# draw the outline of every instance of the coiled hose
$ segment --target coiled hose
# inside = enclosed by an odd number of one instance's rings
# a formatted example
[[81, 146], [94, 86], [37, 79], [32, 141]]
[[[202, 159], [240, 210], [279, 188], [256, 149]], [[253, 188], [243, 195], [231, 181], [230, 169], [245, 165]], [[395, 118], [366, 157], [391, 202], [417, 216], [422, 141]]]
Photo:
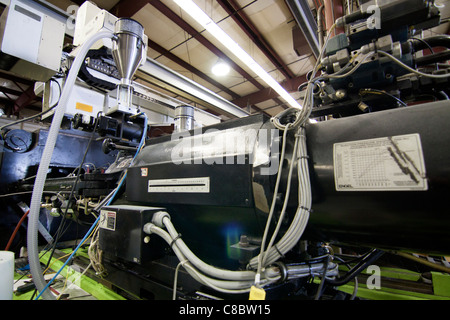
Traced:
[[[27, 233], [27, 244], [29, 265], [35, 286], [38, 291], [42, 291], [46, 284], [40, 264], [38, 246], [38, 229], [40, 208], [43, 190], [48, 170], [61, 124], [66, 108], [67, 103], [80, 68], [84, 60], [87, 53], [94, 43], [103, 38], [111, 38], [114, 34], [110, 31], [102, 31], [90, 37], [80, 48], [80, 50], [72, 65], [69, 73], [58, 105], [56, 108], [46, 143], [39, 166], [31, 199]], [[55, 297], [48, 291], [42, 295], [42, 299], [55, 300]]]

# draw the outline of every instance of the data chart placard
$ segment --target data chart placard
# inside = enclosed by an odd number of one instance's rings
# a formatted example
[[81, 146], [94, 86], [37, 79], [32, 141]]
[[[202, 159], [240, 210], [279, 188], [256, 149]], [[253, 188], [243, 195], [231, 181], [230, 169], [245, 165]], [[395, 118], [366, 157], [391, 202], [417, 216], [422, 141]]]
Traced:
[[404, 135], [346, 142], [338, 143], [334, 144], [333, 152], [335, 185], [337, 191], [423, 191], [428, 189], [425, 165], [419, 134]]

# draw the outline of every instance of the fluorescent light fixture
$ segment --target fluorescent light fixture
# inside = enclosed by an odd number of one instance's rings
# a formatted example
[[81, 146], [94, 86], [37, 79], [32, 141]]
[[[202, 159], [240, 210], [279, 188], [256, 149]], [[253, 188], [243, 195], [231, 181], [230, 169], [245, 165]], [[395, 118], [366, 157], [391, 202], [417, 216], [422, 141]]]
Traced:
[[238, 58], [244, 63], [265, 82], [273, 89], [292, 107], [297, 108], [301, 108], [300, 104], [274, 79], [247, 53], [227, 34], [204, 12], [191, 0], [173, 0], [179, 6], [220, 42]]
[[215, 76], [223, 76], [227, 75], [230, 71], [230, 66], [226, 63], [222, 61], [219, 61], [215, 64], [214, 64], [211, 70]]

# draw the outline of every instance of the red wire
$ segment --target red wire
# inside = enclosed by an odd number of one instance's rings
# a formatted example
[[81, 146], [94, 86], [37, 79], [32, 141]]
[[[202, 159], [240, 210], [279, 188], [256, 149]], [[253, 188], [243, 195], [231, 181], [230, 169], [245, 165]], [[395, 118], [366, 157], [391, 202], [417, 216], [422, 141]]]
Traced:
[[320, 0], [319, 2], [319, 6], [316, 1], [317, 0], [313, 0], [314, 6], [317, 10], [320, 5]]
[[30, 210], [27, 210], [18, 223], [16, 227], [9, 240], [5, 249], [5, 251], [8, 251], [19, 229], [21, 225], [27, 216], [29, 214]]

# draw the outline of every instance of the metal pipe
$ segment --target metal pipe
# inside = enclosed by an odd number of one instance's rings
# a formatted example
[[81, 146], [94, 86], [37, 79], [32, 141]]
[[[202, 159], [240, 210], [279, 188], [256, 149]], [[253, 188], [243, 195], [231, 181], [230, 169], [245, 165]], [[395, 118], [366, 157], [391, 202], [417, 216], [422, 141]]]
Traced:
[[324, 7], [324, 5], [321, 5], [318, 10], [317, 14], [318, 32], [319, 48], [322, 49], [324, 43], [323, 28], [323, 22], [322, 15]]
[[[337, 19], [339, 19], [343, 14], [343, 8], [342, 1], [340, 0], [324, 0], [325, 19], [326, 25], [326, 31], [328, 32]], [[332, 33], [332, 37], [339, 33], [341, 33], [344, 31], [342, 29], [337, 27]]]
[[334, 280], [328, 279], [326, 279], [326, 282], [334, 286], [340, 286], [344, 285], [350, 281], [354, 278], [361, 272], [378, 259], [384, 254], [384, 251], [379, 250], [377, 249], [373, 249], [372, 251], [365, 256], [363, 258], [358, 264], [354, 267], [342, 278]]
[[175, 132], [189, 131], [190, 130], [194, 128], [194, 108], [191, 106], [187, 105], [183, 105], [181, 106], [177, 106], [175, 109], [175, 116], [174, 120], [175, 120], [174, 128]]
[[290, 9], [298, 25], [302, 31], [311, 49], [313, 54], [318, 57], [320, 53], [319, 43], [317, 37], [317, 27], [314, 15], [312, 13], [306, 1], [292, 0], [285, 0], [286, 3]]
[[202, 86], [187, 78], [166, 67], [152, 59], [147, 58], [146, 62], [139, 67], [139, 71], [145, 75], [146, 80], [151, 82], [154, 79], [163, 83], [168, 86], [177, 88], [183, 92], [195, 97], [204, 102], [207, 107], [220, 111], [228, 116], [241, 118], [250, 115], [250, 114], [238, 106]]

